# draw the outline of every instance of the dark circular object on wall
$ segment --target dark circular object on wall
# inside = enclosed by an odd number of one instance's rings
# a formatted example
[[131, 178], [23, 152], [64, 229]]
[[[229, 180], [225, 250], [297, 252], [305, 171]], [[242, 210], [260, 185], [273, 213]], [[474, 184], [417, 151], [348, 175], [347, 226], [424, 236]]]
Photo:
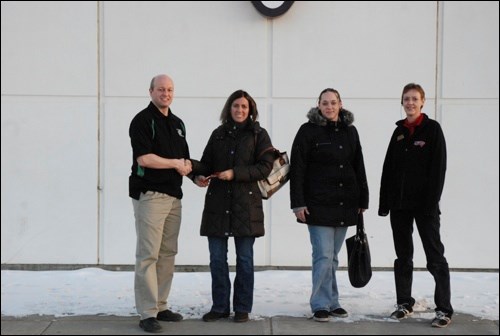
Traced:
[[289, 10], [292, 5], [293, 5], [294, 1], [283, 1], [281, 5], [277, 6], [273, 6], [271, 3], [277, 2], [275, 1], [251, 1], [254, 6], [260, 14], [264, 15], [264, 16], [273, 18], [282, 15]]

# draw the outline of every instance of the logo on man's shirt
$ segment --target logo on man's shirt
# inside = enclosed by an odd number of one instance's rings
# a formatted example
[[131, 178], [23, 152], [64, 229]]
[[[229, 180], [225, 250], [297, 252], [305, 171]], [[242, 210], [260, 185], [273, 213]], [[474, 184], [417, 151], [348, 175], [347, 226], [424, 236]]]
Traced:
[[176, 129], [179, 135], [179, 136], [184, 137], [183, 131], [180, 129]]

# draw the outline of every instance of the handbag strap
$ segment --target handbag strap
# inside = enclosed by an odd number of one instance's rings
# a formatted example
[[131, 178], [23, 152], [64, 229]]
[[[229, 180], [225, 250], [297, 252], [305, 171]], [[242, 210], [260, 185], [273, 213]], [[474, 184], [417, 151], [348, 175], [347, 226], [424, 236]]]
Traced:
[[257, 157], [258, 160], [264, 153], [265, 153], [269, 151], [274, 151], [274, 152], [278, 151], [277, 149], [271, 146], [267, 148], [262, 151], [261, 152]]
[[357, 230], [356, 235], [360, 237], [363, 237], [365, 233], [364, 226], [364, 217], [362, 212], [361, 211], [358, 215], [358, 217]]
[[[267, 148], [266, 148], [260, 152], [260, 153], [257, 157], [256, 155], [256, 160], [257, 160], [264, 154], [269, 151], [279, 152], [279, 150], [272, 146], [271, 146]], [[257, 133], [255, 133], [254, 136], [254, 150], [258, 149], [257, 148]]]

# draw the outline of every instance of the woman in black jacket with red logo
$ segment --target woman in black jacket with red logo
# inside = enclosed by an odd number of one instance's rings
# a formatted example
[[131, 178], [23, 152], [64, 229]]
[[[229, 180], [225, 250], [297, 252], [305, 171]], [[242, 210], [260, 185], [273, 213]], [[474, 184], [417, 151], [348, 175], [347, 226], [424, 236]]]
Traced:
[[340, 306], [336, 277], [336, 270], [338, 266], [338, 255], [346, 236], [348, 226], [352, 226], [357, 224], [359, 214], [368, 208], [368, 188], [362, 150], [357, 130], [352, 124], [354, 120], [353, 114], [343, 108], [341, 99], [337, 90], [329, 88], [322, 91], [318, 99], [318, 106], [310, 110], [307, 116], [309, 121], [301, 126], [294, 139], [291, 155], [291, 173], [290, 186], [291, 206], [298, 222], [307, 224], [313, 252], [312, 261], [313, 284], [310, 305], [316, 321], [325, 322], [329, 320], [329, 316], [347, 317], [348, 313]]
[[446, 147], [444, 135], [438, 122], [430, 119], [421, 110], [425, 102], [425, 92], [419, 84], [410, 83], [405, 86], [402, 93], [401, 103], [406, 113], [406, 118], [397, 122], [397, 126], [391, 138], [384, 162], [380, 189], [379, 216], [387, 216], [390, 212], [390, 219], [397, 258], [394, 263], [397, 302], [396, 309], [390, 316], [395, 319], [402, 319], [412, 314], [415, 301], [411, 294], [413, 266], [413, 221], [415, 221], [423, 245], [427, 260], [427, 268], [436, 280], [435, 292], [436, 316], [432, 323], [432, 327], [446, 327], [451, 321], [453, 310], [450, 300], [450, 279], [448, 263], [444, 255], [444, 247], [440, 238], [440, 214], [439, 203], [444, 184], [446, 168]]

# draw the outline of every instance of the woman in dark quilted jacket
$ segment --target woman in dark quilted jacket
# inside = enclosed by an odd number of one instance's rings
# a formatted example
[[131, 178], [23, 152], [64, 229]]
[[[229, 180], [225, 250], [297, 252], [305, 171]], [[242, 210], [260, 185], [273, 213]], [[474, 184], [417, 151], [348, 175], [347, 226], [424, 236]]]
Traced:
[[312, 248], [312, 272], [313, 284], [310, 305], [316, 321], [327, 322], [330, 316], [347, 317], [348, 313], [340, 306], [336, 275], [338, 264], [338, 254], [344, 242], [348, 227], [357, 224], [359, 213], [368, 209], [368, 188], [362, 150], [357, 130], [353, 125], [353, 114], [342, 107], [342, 103], [338, 90], [327, 88], [320, 93], [317, 107], [311, 109], [307, 115], [309, 121], [301, 126], [294, 139], [291, 155], [291, 174], [290, 185], [291, 207], [299, 223], [307, 224]]
[[254, 274], [253, 247], [256, 237], [264, 236], [264, 217], [261, 194], [257, 182], [267, 177], [271, 171], [274, 159], [274, 153], [265, 149], [272, 148], [271, 140], [266, 130], [257, 123], [258, 111], [254, 100], [246, 91], [238, 90], [229, 96], [220, 116], [221, 125], [214, 130], [205, 148], [199, 164], [195, 168], [195, 183], [202, 187], [208, 186], [202, 218], [200, 234], [208, 237], [210, 256], [210, 266], [212, 282], [212, 298], [213, 304], [211, 310], [202, 317], [204, 321], [209, 322], [229, 317], [231, 286], [229, 268], [227, 260], [228, 242], [229, 236], [234, 238], [236, 254], [236, 276], [234, 282], [233, 305], [235, 322], [247, 322], [253, 305]]

